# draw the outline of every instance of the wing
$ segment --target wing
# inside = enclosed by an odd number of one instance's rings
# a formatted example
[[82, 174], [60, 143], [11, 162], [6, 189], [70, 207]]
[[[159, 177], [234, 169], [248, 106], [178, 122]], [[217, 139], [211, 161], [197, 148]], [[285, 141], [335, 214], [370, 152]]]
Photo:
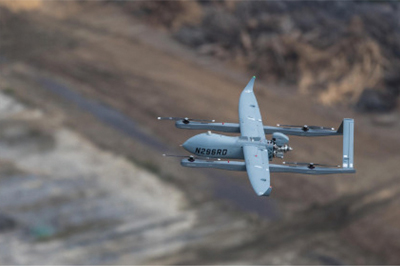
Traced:
[[260, 137], [262, 141], [265, 139], [265, 135], [263, 125], [259, 108], [256, 98], [254, 94], [253, 88], [255, 80], [254, 76], [249, 82], [241, 94], [239, 101], [239, 109], [240, 131], [242, 136], [253, 137]]
[[246, 167], [249, 178], [252, 186], [254, 190], [258, 196], [269, 196], [271, 192], [272, 188], [270, 186], [270, 175], [268, 153], [267, 149], [262, 150], [255, 146], [244, 146], [243, 149]]

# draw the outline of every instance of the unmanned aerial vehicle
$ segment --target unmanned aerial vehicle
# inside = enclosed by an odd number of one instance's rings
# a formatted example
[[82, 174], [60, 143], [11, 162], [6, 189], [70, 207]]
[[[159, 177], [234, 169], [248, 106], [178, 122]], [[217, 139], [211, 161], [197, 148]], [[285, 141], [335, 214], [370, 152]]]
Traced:
[[[353, 160], [354, 150], [354, 119], [344, 118], [338, 129], [315, 126], [296, 126], [290, 125], [264, 126], [262, 120], [258, 104], [253, 90], [255, 77], [253, 77], [242, 92], [239, 101], [239, 123], [217, 123], [213, 120], [207, 120], [173, 117], [158, 117], [159, 120], [175, 120], [176, 128], [198, 130], [208, 130], [208, 132], [196, 135], [188, 139], [182, 146], [193, 155], [181, 160], [181, 165], [186, 167], [203, 168], [212, 168], [237, 171], [247, 171], [252, 187], [258, 196], [269, 196], [272, 190], [270, 183], [270, 173], [294, 173], [318, 175], [327, 174], [334, 174], [355, 173]], [[307, 137], [343, 135], [343, 156], [342, 165], [333, 167], [328, 165], [311, 163], [291, 162], [283, 162], [283, 164], [270, 164], [273, 158], [283, 158], [285, 153], [293, 149], [288, 145], [289, 139], [288, 135], [303, 136]], [[240, 133], [240, 136], [228, 136], [220, 134], [211, 133], [211, 131], [234, 133]], [[272, 133], [272, 138], [268, 141], [264, 135]], [[241, 159], [245, 161], [237, 161]]]

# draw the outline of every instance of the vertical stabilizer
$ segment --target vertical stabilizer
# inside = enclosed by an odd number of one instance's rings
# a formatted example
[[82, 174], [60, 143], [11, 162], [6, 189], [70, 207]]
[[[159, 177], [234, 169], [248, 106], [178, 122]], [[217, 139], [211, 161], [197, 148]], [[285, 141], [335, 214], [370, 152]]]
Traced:
[[345, 168], [354, 168], [353, 157], [354, 159], [354, 119], [346, 118], [343, 121], [343, 162], [342, 167]]

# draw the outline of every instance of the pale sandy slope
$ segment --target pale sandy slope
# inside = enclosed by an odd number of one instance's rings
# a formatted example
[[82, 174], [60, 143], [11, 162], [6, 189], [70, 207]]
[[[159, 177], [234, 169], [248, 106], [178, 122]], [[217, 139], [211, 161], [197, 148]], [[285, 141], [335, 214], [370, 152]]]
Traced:
[[[185, 209], [186, 200], [183, 194], [178, 190], [147, 171], [136, 166], [123, 157], [100, 149], [85, 138], [54, 121], [48, 122], [55, 118], [38, 110], [26, 107], [4, 94], [0, 94], [0, 110], [1, 114], [0, 147], [1, 176], [0, 183], [0, 207], [2, 218], [6, 216], [14, 221], [14, 227], [3, 227], [0, 242], [0, 264], [52, 264], [143, 263], [156, 257], [170, 255], [192, 243], [202, 242], [203, 238], [212, 235], [222, 224], [218, 223], [193, 229], [199, 212]], [[243, 220], [230, 225], [230, 229], [243, 227], [247, 224]]]

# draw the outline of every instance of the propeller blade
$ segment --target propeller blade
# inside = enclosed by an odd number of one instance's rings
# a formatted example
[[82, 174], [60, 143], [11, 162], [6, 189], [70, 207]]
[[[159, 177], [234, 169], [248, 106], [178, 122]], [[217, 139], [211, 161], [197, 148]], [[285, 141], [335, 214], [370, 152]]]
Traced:
[[339, 169], [340, 165], [333, 165], [323, 164], [315, 163], [309, 162], [311, 163], [303, 162], [283, 162], [283, 164], [291, 165], [308, 166], [310, 168], [312, 168], [316, 166], [323, 167], [338, 167]]
[[215, 120], [203, 119], [187, 119], [191, 121], [206, 122], [215, 122]]
[[188, 157], [192, 156], [193, 157], [192, 155], [176, 155], [168, 154], [164, 154], [161, 156], [168, 157], [180, 157], [185, 158], [183, 157]]
[[163, 154], [164, 157], [173, 157], [184, 158], [188, 158], [189, 161], [194, 161], [196, 159], [200, 159], [210, 161], [221, 161], [221, 159], [219, 158], [215, 158], [205, 157], [190, 155], [177, 155], [167, 154]]
[[179, 120], [186, 122], [190, 121], [207, 122], [215, 122], [215, 120], [205, 119], [196, 119], [184, 117], [157, 117], [158, 120], [166, 120], [181, 121]]
[[304, 126], [294, 125], [285, 125], [277, 124], [278, 127], [302, 127]]
[[172, 120], [176, 121], [183, 120], [189, 120], [188, 118], [176, 117], [159, 117], [156, 119], [161, 120]]
[[278, 127], [283, 127], [296, 128], [300, 128], [306, 131], [309, 129], [318, 130], [330, 130], [334, 131], [335, 129], [331, 127], [316, 126], [300, 125], [285, 125], [277, 124]]
[[175, 155], [167, 154], [163, 154], [164, 157], [176, 157], [183, 158], [187, 158], [187, 160], [191, 162], [196, 161], [194, 160], [198, 158], [192, 155]]
[[311, 129], [318, 129], [329, 130], [333, 130], [331, 131], [336, 130], [332, 127], [328, 127], [318, 126], [307, 126]]

